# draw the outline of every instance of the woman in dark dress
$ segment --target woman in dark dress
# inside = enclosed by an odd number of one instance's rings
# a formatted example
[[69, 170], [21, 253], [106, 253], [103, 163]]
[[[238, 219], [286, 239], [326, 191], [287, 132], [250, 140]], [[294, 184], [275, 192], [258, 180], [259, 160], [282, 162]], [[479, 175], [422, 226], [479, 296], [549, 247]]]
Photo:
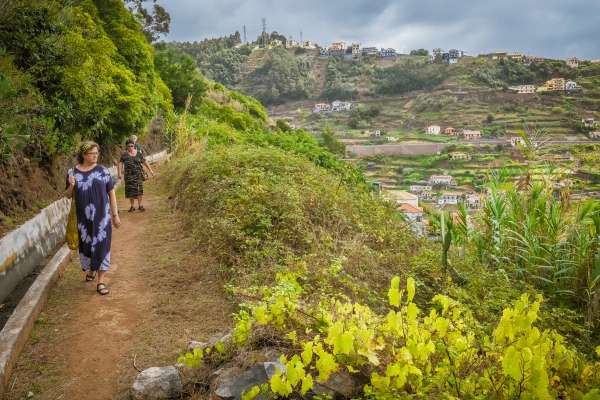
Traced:
[[119, 179], [124, 175], [125, 187], [125, 195], [130, 201], [130, 207], [129, 212], [135, 211], [134, 202], [137, 198], [138, 204], [138, 210], [145, 211], [143, 204], [143, 183], [145, 179], [145, 173], [143, 167], [145, 166], [154, 177], [154, 173], [150, 166], [145, 159], [142, 152], [137, 149], [133, 140], [129, 139], [126, 144], [126, 150], [121, 157], [118, 169], [118, 175]]
[[102, 295], [108, 294], [109, 290], [104, 281], [104, 276], [110, 267], [110, 263], [112, 231], [111, 222], [118, 228], [121, 224], [118, 212], [113, 180], [107, 168], [97, 164], [99, 152], [99, 145], [93, 142], [84, 142], [79, 149], [77, 158], [79, 163], [68, 171], [66, 197], [70, 198], [74, 196], [75, 200], [79, 241], [78, 246], [81, 267], [86, 274], [86, 281], [93, 281], [97, 274], [97, 292]]

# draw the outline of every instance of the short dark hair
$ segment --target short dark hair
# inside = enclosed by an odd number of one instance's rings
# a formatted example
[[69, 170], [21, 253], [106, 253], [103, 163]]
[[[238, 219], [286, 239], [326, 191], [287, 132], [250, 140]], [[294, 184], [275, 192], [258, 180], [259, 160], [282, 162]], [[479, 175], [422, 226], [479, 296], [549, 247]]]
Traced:
[[126, 141], [126, 146], [130, 144], [133, 144], [134, 146], [135, 142], [133, 140], [129, 139]]

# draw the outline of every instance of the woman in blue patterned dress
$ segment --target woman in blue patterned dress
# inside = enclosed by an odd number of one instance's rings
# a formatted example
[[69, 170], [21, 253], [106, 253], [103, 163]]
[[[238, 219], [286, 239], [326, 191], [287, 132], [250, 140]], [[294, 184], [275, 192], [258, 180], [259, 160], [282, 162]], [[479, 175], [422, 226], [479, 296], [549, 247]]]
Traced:
[[92, 281], [97, 275], [97, 292], [102, 295], [108, 294], [109, 290], [104, 281], [104, 276], [110, 267], [111, 244], [112, 232], [111, 221], [117, 229], [121, 224], [118, 212], [113, 180], [107, 168], [97, 164], [99, 152], [99, 145], [93, 142], [85, 142], [80, 146], [77, 157], [79, 163], [68, 171], [66, 197], [70, 198], [75, 195], [78, 232], [79, 238], [79, 254], [81, 266], [86, 275], [86, 281]]

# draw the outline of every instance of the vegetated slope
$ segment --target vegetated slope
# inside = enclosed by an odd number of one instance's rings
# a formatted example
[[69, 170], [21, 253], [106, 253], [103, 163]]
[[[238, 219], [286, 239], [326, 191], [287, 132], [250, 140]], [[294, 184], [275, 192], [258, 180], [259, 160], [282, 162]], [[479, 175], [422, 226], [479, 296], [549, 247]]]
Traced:
[[90, 139], [98, 141], [103, 147], [104, 156], [100, 161], [111, 164], [110, 150], [127, 136], [144, 132], [154, 118], [159, 118], [161, 127], [172, 117], [173, 109], [169, 90], [160, 78], [154, 67], [152, 47], [147, 41], [140, 25], [120, 1], [19, 1], [3, 2], [0, 29], [0, 196], [0, 231], [13, 224], [15, 215], [32, 210], [55, 199], [64, 184], [64, 171], [69, 163], [63, 158], [72, 153], [76, 144], [82, 140]]
[[[395, 211], [367, 189], [362, 174], [336, 159], [303, 130], [289, 129], [285, 123], [269, 124], [264, 108], [251, 99], [212, 83], [198, 111], [185, 116], [186, 122], [179, 125], [177, 150], [169, 175], [169, 187], [177, 208], [191, 217], [185, 229], [195, 238], [196, 250], [213, 255], [219, 260], [219, 270], [230, 283], [229, 290], [242, 303], [235, 332], [236, 344], [232, 352], [243, 351], [274, 342], [287, 355], [288, 369], [271, 380], [271, 385], [252, 392], [269, 391], [285, 396], [311, 389], [315, 381], [326, 382], [332, 373], [351, 371], [357, 381], [356, 396], [393, 397], [413, 393], [436, 398], [458, 391], [459, 396], [480, 393], [499, 393], [510, 397], [520, 391], [542, 397], [586, 393], [598, 383], [587, 372], [596, 370], [600, 365], [586, 365], [577, 353], [563, 348], [559, 337], [533, 326], [558, 328], [571, 337], [588, 337], [578, 345], [587, 352], [591, 345], [580, 314], [553, 301], [541, 304], [526, 297], [506, 309], [523, 292], [536, 293], [535, 284], [477, 254], [477, 247], [468, 243], [451, 251], [452, 267], [442, 268], [440, 243], [416, 238]], [[220, 364], [232, 354], [217, 346], [219, 356], [207, 355], [203, 360], [209, 365]], [[530, 351], [533, 358], [524, 365], [510, 354]], [[189, 363], [201, 362], [202, 352], [187, 355]], [[419, 308], [435, 308], [427, 318], [419, 316]], [[486, 376], [505, 381], [499, 388], [482, 377]], [[496, 236], [482, 231], [481, 246]], [[438, 292], [459, 300], [462, 305], [442, 295], [430, 300]], [[407, 282], [408, 291], [400, 291], [401, 282]], [[390, 280], [393, 284], [386, 299], [385, 294]], [[503, 308], [506, 316], [496, 325]], [[496, 261], [500, 255], [484, 253]], [[490, 342], [481, 338], [492, 334]]]
[[[512, 60], [492, 60], [474, 57], [465, 57], [455, 64], [430, 63], [427, 56], [400, 56], [394, 60], [369, 56], [347, 61], [332, 57], [320, 57], [317, 50], [291, 49], [253, 49], [252, 45], [241, 45], [237, 43], [228, 50], [242, 54], [244, 60], [238, 69], [227, 69], [228, 78], [219, 81], [260, 99], [272, 108], [273, 114], [287, 118], [295, 125], [318, 130], [323, 121], [309, 117], [313, 102], [319, 101], [354, 100], [376, 106], [384, 112], [376, 121], [358, 121], [352, 116], [325, 117], [325, 122], [332, 124], [336, 131], [347, 132], [356, 129], [383, 129], [389, 131], [398, 129], [421, 130], [427, 125], [435, 124], [457, 128], [482, 129], [485, 137], [499, 137], [527, 126], [546, 129], [549, 135], [567, 135], [586, 132], [578, 123], [585, 117], [600, 117], [597, 83], [600, 72], [600, 65], [584, 61], [578, 68], [569, 68], [563, 60], [547, 60], [526, 65]], [[574, 80], [582, 87], [582, 91], [573, 93], [541, 93], [525, 95], [513, 94], [507, 90], [509, 86], [521, 84], [541, 84], [555, 76]], [[211, 75], [213, 69], [222, 70], [220, 61], [210, 64], [205, 56], [199, 66]], [[213, 54], [208, 46], [205, 54]]]

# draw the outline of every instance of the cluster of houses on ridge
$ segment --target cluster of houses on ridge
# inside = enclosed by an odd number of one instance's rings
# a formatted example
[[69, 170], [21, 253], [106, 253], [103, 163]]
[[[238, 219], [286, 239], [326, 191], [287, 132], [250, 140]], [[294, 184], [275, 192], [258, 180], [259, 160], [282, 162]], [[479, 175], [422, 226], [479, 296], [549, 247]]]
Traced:
[[452, 176], [443, 174], [432, 175], [427, 182], [411, 185], [409, 191], [397, 190], [386, 190], [384, 193], [384, 198], [394, 203], [399, 211], [403, 213], [415, 231], [420, 236], [425, 235], [429, 224], [425, 217], [423, 208], [419, 206], [419, 201], [434, 202], [440, 207], [451, 206], [455, 206], [462, 202], [466, 205], [469, 210], [476, 210], [481, 208], [482, 204], [482, 195], [474, 192], [466, 193], [448, 190], [442, 191], [438, 194], [434, 195], [434, 188], [451, 188], [456, 186]]
[[445, 51], [440, 48], [432, 49], [432, 53], [430, 55], [430, 61], [434, 63], [439, 63], [454, 64], [458, 63], [459, 60], [465, 56], [465, 52], [461, 50], [456, 49], [452, 49]]
[[[466, 140], [476, 140], [481, 139], [482, 135], [481, 136], [481, 131], [477, 130], [461, 129], [456, 129], [452, 127], [448, 127], [444, 129], [444, 135], [449, 136], [462, 136]], [[426, 128], [426, 133], [430, 135], [440, 135], [442, 132], [440, 125], [431, 125]]]
[[319, 48], [319, 55], [322, 57], [327, 57], [331, 56], [342, 57], [346, 59], [357, 59], [363, 56], [376, 56], [382, 58], [388, 58], [395, 57], [398, 55], [395, 49], [391, 48], [363, 47], [358, 43], [353, 43], [347, 46], [345, 42], [334, 42], [327, 48]]
[[[479, 140], [483, 137], [480, 130], [472, 130], [466, 129], [458, 130], [451, 127], [447, 127], [443, 132], [444, 135], [449, 136], [462, 136], [466, 140], [472, 141], [473, 140]], [[520, 136], [509, 136], [506, 141], [510, 143], [512, 147], [516, 147], [519, 145], [526, 145], [525, 140]], [[442, 132], [440, 125], [431, 125], [426, 128], [426, 133], [430, 135], [440, 135]], [[451, 153], [451, 159], [456, 160], [467, 159], [462, 157], [462, 153]]]
[[588, 129], [588, 137], [591, 139], [600, 139], [600, 130], [596, 129], [599, 128], [600, 124], [593, 117], [589, 117], [588, 118], [584, 118], [581, 122], [584, 128]]
[[351, 110], [353, 104], [351, 102], [335, 100], [331, 104], [327, 103], [316, 103], [313, 108], [313, 113], [325, 113], [334, 112], [347, 111]]
[[563, 78], [554, 78], [549, 80], [544, 84], [536, 87], [536, 86], [531, 84], [511, 86], [510, 85], [509, 90], [513, 91], [520, 94], [532, 94], [538, 92], [572, 92], [580, 90], [580, 88], [575, 81], [570, 80], [566, 80]]
[[[361, 47], [360, 43], [354, 42], [348, 44], [342, 41], [332, 43], [327, 47], [323, 47], [309, 40], [305, 41], [298, 41], [290, 37], [284, 41], [280, 39], [272, 39], [268, 45], [269, 48], [280, 47], [288, 49], [302, 48], [308, 50], [319, 49], [319, 55], [324, 57], [333, 56], [342, 57], [346, 59], [356, 59], [362, 56], [377, 56], [381, 58], [385, 58], [396, 57], [401, 55], [393, 48]], [[527, 55], [517, 52], [508, 52], [503, 51], [499, 52], [483, 53], [478, 55], [479, 58], [485, 58], [493, 60], [513, 60], [527, 65], [544, 62], [546, 58], [541, 56]], [[458, 49], [450, 49], [446, 51], [440, 48], [434, 48], [429, 55], [430, 61], [436, 63], [456, 64], [462, 58], [466, 56], [465, 51]], [[565, 60], [567, 66], [577, 69], [582, 61], [576, 57], [570, 57]], [[600, 63], [600, 60], [589, 60], [593, 63]]]

